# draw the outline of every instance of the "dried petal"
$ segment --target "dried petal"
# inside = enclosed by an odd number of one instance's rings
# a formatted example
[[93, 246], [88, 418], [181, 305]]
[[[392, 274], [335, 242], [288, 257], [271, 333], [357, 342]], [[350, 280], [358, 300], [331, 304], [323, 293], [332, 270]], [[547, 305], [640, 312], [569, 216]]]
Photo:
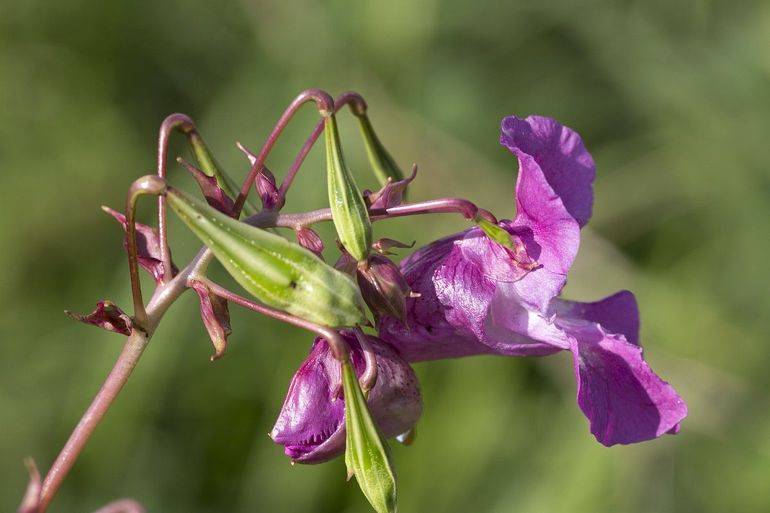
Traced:
[[[139, 265], [149, 272], [154, 278], [156, 283], [160, 283], [164, 274], [163, 264], [161, 260], [160, 243], [160, 238], [157, 230], [141, 223], [136, 223], [136, 228], [138, 259]], [[124, 215], [104, 205], [102, 209], [116, 219], [123, 226], [124, 232], [127, 228], [127, 223]], [[172, 275], [178, 274], [178, 268], [172, 263]], [[125, 237], [123, 243], [125, 249], [127, 250], [127, 240]]]
[[213, 361], [223, 356], [227, 345], [227, 338], [231, 333], [229, 310], [227, 301], [220, 297], [212, 293], [206, 285], [198, 281], [192, 281], [191, 286], [199, 297], [201, 318], [213, 344], [215, 352], [210, 359]]
[[413, 164], [411, 176], [394, 182], [389, 176], [382, 188], [376, 192], [365, 191], [364, 195], [369, 208], [374, 209], [390, 208], [401, 204], [405, 196], [408, 185], [416, 178], [417, 170], [417, 166]]
[[121, 334], [126, 336], [130, 335], [132, 328], [132, 321], [129, 315], [124, 312], [116, 305], [108, 300], [104, 300], [97, 303], [95, 309], [92, 313], [85, 315], [80, 315], [65, 309], [65, 314], [75, 320], [88, 324], [96, 326], [109, 331]]

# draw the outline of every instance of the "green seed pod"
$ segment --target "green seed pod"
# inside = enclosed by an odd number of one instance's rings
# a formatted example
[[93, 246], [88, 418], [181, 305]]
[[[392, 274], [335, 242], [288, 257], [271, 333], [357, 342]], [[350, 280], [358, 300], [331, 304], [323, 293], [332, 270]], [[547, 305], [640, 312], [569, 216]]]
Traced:
[[372, 232], [371, 223], [363, 197], [344, 161], [341, 148], [335, 117], [331, 115], [325, 119], [325, 134], [327, 158], [327, 181], [330, 207], [334, 223], [340, 242], [357, 261], [364, 261], [368, 255], [372, 240]]
[[345, 456], [348, 477], [355, 476], [362, 491], [377, 513], [392, 513], [396, 511], [396, 479], [392, 464], [390, 449], [371, 416], [363, 393], [350, 361], [342, 363], [343, 387], [345, 406], [346, 449]]
[[369, 160], [375, 174], [380, 181], [381, 185], [385, 185], [390, 177], [393, 182], [398, 182], [404, 179], [404, 174], [384, 146], [378, 137], [366, 113], [357, 114], [359, 125], [363, 138]]
[[200, 201], [170, 187], [167, 192], [168, 204], [190, 228], [212, 251], [225, 268], [241, 286], [258, 299], [269, 306], [322, 325], [333, 327], [351, 326], [366, 322], [365, 310], [359, 290], [351, 278], [328, 265], [310, 251], [277, 235], [233, 219]]

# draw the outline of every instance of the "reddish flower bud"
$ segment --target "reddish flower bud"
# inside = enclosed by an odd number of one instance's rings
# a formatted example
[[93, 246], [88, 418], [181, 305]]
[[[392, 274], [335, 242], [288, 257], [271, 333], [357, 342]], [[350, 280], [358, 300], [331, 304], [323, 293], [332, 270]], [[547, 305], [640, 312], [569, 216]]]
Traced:
[[279, 194], [274, 175], [265, 166], [257, 176], [255, 184], [256, 189], [260, 197], [264, 209], [270, 209], [279, 208], [283, 205], [278, 205], [279, 198]]
[[410, 294], [411, 290], [406, 280], [396, 265], [387, 257], [379, 255], [372, 255], [368, 260], [359, 264], [357, 270], [357, 280], [364, 300], [375, 315], [387, 314], [404, 322], [406, 315], [406, 299]]
[[323, 259], [322, 254], [325, 246], [319, 235], [313, 230], [307, 227], [300, 227], [296, 232], [298, 243], [303, 247], [311, 251]]

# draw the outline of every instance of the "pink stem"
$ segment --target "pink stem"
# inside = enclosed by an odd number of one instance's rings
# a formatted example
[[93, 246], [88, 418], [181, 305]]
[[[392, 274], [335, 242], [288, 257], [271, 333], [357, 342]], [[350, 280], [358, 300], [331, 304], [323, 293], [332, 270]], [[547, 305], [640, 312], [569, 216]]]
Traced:
[[[157, 166], [157, 175], [164, 179], [167, 177], [166, 166], [168, 143], [170, 135], [173, 130], [178, 129], [184, 133], [189, 134], [196, 132], [193, 120], [187, 115], [180, 113], [174, 113], [165, 118], [160, 127], [158, 141]], [[163, 277], [162, 281], [165, 283], [172, 278], [172, 271], [170, 251], [168, 241], [166, 217], [166, 200], [164, 196], [158, 196], [158, 227], [160, 243], [161, 262], [163, 263]]]
[[235, 217], [237, 218], [245, 202], [251, 187], [266, 161], [268, 154], [272, 149], [280, 135], [288, 123], [302, 105], [310, 101], [314, 101], [317, 105], [319, 111], [323, 117], [333, 114], [334, 102], [327, 92], [317, 89], [308, 89], [299, 94], [291, 103], [282, 115], [258, 154], [245, 181], [244, 181], [234, 206]]
[[[144, 330], [148, 320], [144, 305], [138, 268], [138, 253], [136, 235], [136, 224], [135, 220], [136, 204], [139, 197], [146, 194], [160, 194], [165, 187], [165, 180], [154, 175], [150, 175], [137, 179], [131, 186], [127, 194], [126, 205], [127, 250], [134, 311], [134, 326]], [[169, 269], [164, 262], [164, 276]]]
[[[296, 175], [309, 152], [320, 136], [324, 128], [324, 121], [320, 120], [316, 125], [313, 131], [301, 148], [286, 175], [279, 189], [278, 198], [278, 205], [284, 205], [286, 195]], [[354, 92], [350, 91], [342, 94], [335, 99], [333, 112], [336, 113], [348, 103], [355, 115], [361, 115], [365, 113], [367, 109], [367, 105], [362, 96]]]
[[493, 214], [486, 210], [478, 207], [473, 203], [467, 200], [460, 198], [443, 198], [422, 202], [400, 205], [383, 209], [374, 209], [369, 212], [372, 217], [397, 217], [420, 214], [441, 213], [448, 213], [457, 212], [463, 215], [467, 219], [472, 220], [477, 216], [482, 217], [492, 223], [497, 224], [497, 220]]
[[135, 328], [129, 337], [119, 358], [94, 400], [81, 418], [78, 424], [43, 481], [39, 513], [45, 512], [58, 489], [95, 429], [126, 382], [148, 343], [148, 334], [141, 330]]

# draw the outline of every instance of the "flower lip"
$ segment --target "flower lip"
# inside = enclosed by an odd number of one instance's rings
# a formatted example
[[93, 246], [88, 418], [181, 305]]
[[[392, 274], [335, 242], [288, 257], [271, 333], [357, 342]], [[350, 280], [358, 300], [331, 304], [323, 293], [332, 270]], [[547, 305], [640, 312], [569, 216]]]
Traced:
[[[342, 418], [333, 430], [316, 434], [299, 444], [295, 444], [285, 445], [285, 454], [291, 458], [293, 462], [308, 463], [317, 463], [325, 460], [325, 456], [333, 454], [337, 452], [337, 448], [341, 442], [344, 442], [345, 432], [343, 429], [344, 423]], [[274, 437], [273, 440], [277, 443], [281, 443], [280, 437]]]

